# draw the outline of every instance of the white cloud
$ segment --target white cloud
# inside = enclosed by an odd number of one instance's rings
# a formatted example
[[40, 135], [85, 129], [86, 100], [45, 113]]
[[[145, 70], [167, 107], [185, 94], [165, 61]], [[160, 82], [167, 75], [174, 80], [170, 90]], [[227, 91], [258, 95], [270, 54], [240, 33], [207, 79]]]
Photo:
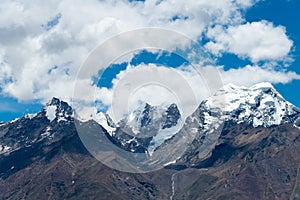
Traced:
[[[183, 117], [186, 117], [193, 113], [200, 103], [200, 102], [213, 94], [223, 86], [220, 72], [216, 67], [186, 66], [182, 66], [176, 69], [159, 66], [152, 64], [142, 64], [134, 67], [129, 64], [126, 69], [117, 74], [116, 78], [112, 80], [113, 85], [111, 89], [104, 87], [95, 89], [95, 99], [92, 101], [101, 101], [106, 106], [111, 117], [117, 121], [123, 118], [129, 111], [133, 111], [140, 106], [140, 102], [146, 102], [152, 105], [169, 105], [172, 103], [176, 103], [181, 111]], [[91, 95], [78, 95], [81, 96], [93, 96]], [[100, 106], [104, 106], [101, 103]]]
[[[188, 114], [193, 108], [194, 99], [198, 103], [221, 87], [221, 81], [244, 85], [249, 85], [263, 81], [268, 81], [274, 83], [286, 83], [294, 79], [299, 79], [299, 75], [293, 72], [274, 71], [272, 67], [268, 69], [256, 66], [247, 66], [243, 68], [217, 71], [216, 67], [210, 67], [195, 69], [191, 67], [179, 68], [177, 72], [181, 78], [177, 79], [168, 71], [148, 73], [141, 76], [130, 75], [131, 67], [117, 75], [117, 78], [113, 80], [113, 89], [97, 88], [91, 81], [91, 76], [96, 72], [91, 70], [85, 72], [85, 76], [77, 78], [77, 73], [91, 51], [101, 43], [118, 34], [128, 31], [148, 27], [162, 28], [176, 31], [194, 40], [201, 39], [203, 33], [208, 29], [207, 36], [213, 40], [205, 46], [215, 53], [228, 52], [234, 53], [241, 57], [249, 58], [254, 62], [265, 60], [276, 61], [286, 59], [293, 43], [287, 37], [284, 27], [280, 26], [275, 27], [272, 23], [265, 21], [246, 23], [242, 16], [241, 12], [254, 4], [257, 0], [212, 0], [188, 0], [184, 1], [166, 0], [162, 1], [152, 0], [131, 3], [127, 1], [70, 0], [62, 1], [57, 0], [44, 2], [31, 0], [25, 1], [18, 0], [14, 1], [0, 1], [0, 87], [4, 93], [14, 97], [20, 101], [38, 99], [43, 103], [55, 96], [67, 101], [72, 98], [74, 86], [76, 84], [77, 101], [84, 102], [87, 108], [85, 114], [89, 116], [89, 111], [95, 111], [92, 103], [96, 100], [101, 100], [104, 106], [110, 106], [113, 102], [115, 89], [121, 86], [136, 86], [144, 81], [160, 75], [164, 75], [160, 82], [165, 87], [151, 86], [144, 87], [125, 101], [119, 107], [120, 112], [124, 113], [128, 102], [136, 102], [140, 99], [157, 105], [160, 100], [172, 103], [179, 100]], [[117, 52], [123, 49], [122, 45], [135, 47], [144, 43], [143, 35], [128, 37], [128, 43], [119, 45], [115, 50]], [[170, 40], [162, 40], [158, 34], [154, 43], [173, 48], [174, 44], [183, 46], [187, 44], [178, 42], [178, 38], [169, 36]], [[128, 52], [115, 62], [122, 62], [132, 59], [134, 52]], [[188, 84], [190, 92], [184, 100], [180, 99], [182, 95], [180, 91], [186, 92], [188, 87], [183, 82]], [[53, 27], [46, 24], [57, 16], [61, 16]], [[145, 66], [141, 65], [139, 73], [146, 73]], [[105, 56], [110, 55], [112, 52], [100, 52]], [[179, 97], [174, 99], [174, 90]], [[170, 94], [166, 92], [166, 88], [171, 90]], [[96, 62], [102, 56], [95, 58]], [[153, 90], [157, 96], [152, 96]]]
[[293, 43], [286, 34], [286, 29], [282, 26], [274, 26], [271, 22], [263, 21], [247, 23], [240, 25], [234, 26], [230, 26], [226, 29], [221, 26], [217, 26], [209, 29], [207, 35], [214, 41], [211, 41], [206, 44], [206, 48], [216, 54], [223, 52], [228, 52], [233, 53], [243, 58], [250, 58], [254, 62], [269, 60], [284, 60], [288, 55], [292, 47]]
[[[109, 112], [112, 118], [117, 121], [123, 118], [125, 114], [137, 108], [140, 104], [140, 102], [146, 102], [152, 105], [169, 105], [173, 103], [177, 104], [181, 110], [182, 115], [185, 117], [191, 114], [198, 106], [200, 101], [196, 97], [194, 91], [189, 83], [181, 73], [177, 70], [152, 64], [147, 65], [141, 64], [141, 65], [133, 67], [129, 65], [126, 70], [120, 72], [113, 81], [113, 87], [107, 91], [107, 88], [101, 88], [95, 93], [100, 94], [107, 93], [107, 95], [96, 95], [97, 98], [109, 107]], [[198, 84], [198, 91], [200, 87]]]
[[248, 87], [261, 82], [269, 82], [275, 84], [281, 83], [285, 84], [290, 82], [294, 80], [300, 80], [300, 75], [295, 73], [296, 72], [284, 71], [276, 71], [272, 69], [267, 69], [257, 66], [253, 66], [247, 65], [247, 66], [235, 69], [230, 69], [226, 71], [222, 68], [220, 69], [222, 77], [224, 84], [232, 83], [238, 85], [242, 86], [246, 86]]
[[260, 0], [236, 0], [236, 3], [240, 6], [245, 9], [250, 7], [255, 3], [259, 1]]
[[[44, 2], [31, 0], [25, 1], [18, 0], [14, 1], [0, 1], [0, 45], [1, 53], [0, 60], [6, 67], [0, 67], [0, 86], [6, 94], [17, 98], [21, 101], [23, 100], [40, 99], [44, 102], [53, 96], [59, 97], [65, 100], [70, 100], [71, 87], [76, 77], [77, 71], [92, 49], [102, 42], [114, 35], [130, 30], [147, 27], [160, 27], [180, 32], [193, 39], [201, 38], [203, 31], [209, 26], [216, 23], [221, 24], [233, 24], [242, 22], [241, 10], [251, 6], [253, 2], [248, 0], [246, 4], [240, 1], [222, 0], [213, 1], [209, 0], [196, 1], [192, 0], [182, 1], [166, 0], [162, 1], [152, 0], [131, 3], [127, 1], [70, 0], [62, 1], [57, 0]], [[56, 25], [52, 27], [46, 24], [59, 15], [61, 15]], [[57, 65], [56, 74], [47, 72]]]

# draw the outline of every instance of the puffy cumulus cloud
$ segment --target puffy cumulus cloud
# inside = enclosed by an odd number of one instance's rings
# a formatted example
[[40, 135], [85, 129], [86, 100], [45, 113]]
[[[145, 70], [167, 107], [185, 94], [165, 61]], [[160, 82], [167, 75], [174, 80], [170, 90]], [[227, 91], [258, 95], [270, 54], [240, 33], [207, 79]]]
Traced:
[[[299, 75], [292, 72], [276, 71], [271, 67], [267, 69], [259, 66], [251, 66], [225, 71], [221, 68], [217, 70], [214, 66], [196, 69], [191, 66], [182, 66], [175, 70], [161, 68], [157, 71], [155, 65], [141, 65], [134, 68], [129, 65], [126, 70], [120, 72], [112, 82], [113, 88], [98, 88], [90, 81], [97, 71], [83, 73], [88, 75], [78, 78], [78, 71], [91, 51], [99, 44], [116, 35], [131, 30], [148, 27], [162, 28], [176, 31], [194, 40], [201, 40], [203, 33], [207, 31], [207, 36], [214, 41], [207, 43], [206, 47], [217, 54], [225, 51], [249, 58], [254, 62], [262, 60], [284, 60], [289, 53], [292, 43], [288, 38], [283, 27], [274, 25], [265, 21], [249, 23], [245, 23], [241, 13], [243, 9], [251, 7], [257, 0], [203, 0], [199, 1], [191, 0], [182, 1], [166, 0], [127, 1], [69, 0], [61, 1], [57, 0], [46, 2], [30, 0], [26, 1], [16, 0], [14, 1], [1, 1], [0, 6], [0, 87], [2, 92], [23, 101], [37, 99], [44, 103], [55, 96], [67, 101], [72, 99], [74, 87], [77, 94], [79, 109], [87, 116], [96, 112], [93, 103], [102, 102], [97, 105], [99, 109], [108, 108], [113, 113], [112, 106], [116, 99], [122, 104], [116, 104], [119, 116], [127, 112], [126, 108], [131, 104], [130, 110], [141, 100], [154, 104], [179, 102], [186, 115], [193, 111], [200, 101], [212, 94], [222, 86], [222, 80], [226, 83], [232, 82], [236, 84], [249, 85], [263, 81], [268, 81], [274, 83], [285, 83], [295, 79], [299, 79]], [[143, 35], [128, 38], [128, 43], [122, 45], [135, 47], [143, 43]], [[135, 54], [131, 52], [124, 52], [118, 62], [130, 61]], [[174, 41], [179, 39], [159, 41], [160, 37], [155, 37], [158, 43], [174, 48]], [[116, 98], [116, 91], [126, 92], [134, 90], [124, 99]], [[159, 84], [142, 85], [146, 79], [149, 83], [159, 76], [161, 77]], [[191, 95], [182, 95], [179, 91], [189, 91]], [[111, 52], [101, 52], [105, 57], [109, 57]], [[97, 63], [101, 55], [93, 60]], [[120, 46], [116, 50], [127, 49]], [[179, 79], [173, 78], [178, 75]]]
[[243, 58], [248, 58], [255, 63], [259, 61], [280, 60], [285, 60], [290, 52], [293, 43], [286, 34], [286, 29], [282, 26], [274, 26], [271, 22], [263, 21], [247, 23], [241, 25], [231, 26], [227, 28], [220, 26], [216, 26], [208, 30], [207, 36], [213, 40], [206, 44], [206, 48], [215, 54], [218, 54], [224, 52], [229, 52], [237, 55]]
[[259, 1], [260, 0], [236, 0], [237, 4], [243, 8], [245, 9], [252, 6], [253, 4]]
[[261, 82], [269, 82], [275, 84], [282, 83], [284, 84], [290, 82], [294, 80], [300, 80], [300, 75], [295, 73], [296, 72], [288, 71], [277, 71], [273, 69], [265, 68], [258, 66], [253, 66], [247, 65], [247, 66], [235, 69], [230, 69], [226, 71], [222, 68], [220, 68], [220, 70], [224, 84], [232, 83], [237, 85], [246, 86], [248, 87]]
[[[135, 1], [131, 2], [123, 0], [117, 1], [80, 0], [52, 1], [40, 1], [30, 0], [26, 1], [17, 0], [13, 1], [1, 1], [0, 6], [1, 17], [0, 22], [0, 85], [2, 92], [17, 98], [21, 101], [26, 100], [39, 99], [43, 102], [54, 96], [70, 101], [72, 94], [72, 86], [76, 77], [77, 71], [92, 49], [102, 42], [114, 35], [130, 30], [147, 27], [160, 27], [180, 32], [193, 39], [199, 39], [208, 26], [215, 24], [236, 24], [242, 22], [241, 10], [249, 7], [255, 2], [250, 0], [245, 1], [219, 0], [215, 1], [207, 0], [196, 1], [192, 0], [181, 1], [167, 0], [159, 0]], [[88, 80], [82, 80], [88, 84]]]
[[[201, 101], [213, 94], [224, 85], [222, 85], [221, 75], [216, 67], [195, 67], [190, 65], [177, 68], [170, 68], [153, 64], [141, 64], [137, 66], [128, 65], [126, 70], [120, 71], [112, 82], [113, 84], [111, 88], [102, 87], [100, 88], [95, 88], [95, 95], [79, 95], [93, 97], [90, 101], [101, 102], [98, 106], [108, 108], [108, 112], [113, 119], [117, 121], [121, 119], [129, 112], [134, 110], [140, 106], [141, 104], [146, 102], [152, 105], [168, 105], [175, 103], [178, 105], [184, 118], [193, 113], [199, 105]], [[84, 108], [79, 108], [80, 110]]]
[[[96, 90], [96, 100], [100, 101], [110, 109], [108, 111], [111, 117], [117, 121], [122, 119], [127, 113], [136, 109], [142, 105], [140, 104], [146, 102], [152, 105], [165, 105], [167, 106], [175, 102], [180, 108], [184, 117], [190, 114], [198, 106], [198, 102], [195, 97], [193, 91], [188, 83], [179, 72], [178, 70], [152, 64], [147, 65], [143, 64], [133, 67], [130, 65], [124, 70], [120, 72], [112, 82], [114, 86], [110, 89], [103, 87]], [[106, 92], [106, 95], [101, 95]]]

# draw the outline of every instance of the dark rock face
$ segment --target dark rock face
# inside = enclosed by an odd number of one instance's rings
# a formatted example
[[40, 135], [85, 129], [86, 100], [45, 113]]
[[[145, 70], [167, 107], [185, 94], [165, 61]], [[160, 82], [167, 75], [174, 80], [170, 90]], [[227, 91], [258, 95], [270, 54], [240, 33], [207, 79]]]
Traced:
[[130, 135], [125, 132], [120, 128], [117, 128], [117, 129], [114, 136], [107, 135], [107, 136], [112, 142], [120, 148], [126, 151], [134, 153], [146, 153], [147, 151], [147, 147], [149, 146], [150, 142], [152, 139], [152, 137], [137, 138], [132, 135]]
[[58, 99], [53, 98], [51, 102], [47, 106], [57, 105], [57, 115], [63, 116], [64, 112], [68, 114], [68, 118], [59, 122], [56, 119], [50, 122], [46, 116], [46, 112], [44, 108], [32, 118], [25, 116], [11, 123], [6, 124], [0, 127], [0, 140], [2, 145], [9, 147], [9, 151], [3, 154], [0, 154], [0, 176], [6, 177], [13, 173], [26, 167], [35, 161], [35, 160], [45, 156], [45, 155], [50, 156], [47, 153], [52, 147], [59, 144], [73, 135], [76, 131], [71, 114], [72, 116], [72, 109], [67, 103], [59, 101]]
[[149, 125], [151, 122], [152, 121], [150, 113], [151, 111], [151, 106], [148, 104], [146, 104], [143, 111], [142, 111], [141, 126], [141, 127], [145, 127]]
[[176, 104], [171, 104], [168, 108], [166, 112], [166, 119], [164, 123], [163, 124], [162, 129], [169, 128], [170, 128], [177, 125], [178, 121], [180, 118], [181, 117], [180, 112]]

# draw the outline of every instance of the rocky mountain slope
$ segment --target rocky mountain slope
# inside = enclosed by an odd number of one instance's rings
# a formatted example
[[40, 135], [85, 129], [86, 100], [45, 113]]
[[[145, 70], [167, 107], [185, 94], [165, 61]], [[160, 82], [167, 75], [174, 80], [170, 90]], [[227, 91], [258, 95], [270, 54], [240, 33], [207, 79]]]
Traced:
[[[107, 114], [99, 113], [94, 119], [101, 127], [99, 134], [103, 134], [121, 148], [129, 152], [147, 152], [152, 151], [153, 157], [162, 152], [165, 157], [174, 161], [162, 169], [144, 174], [134, 174], [122, 172], [108, 168], [91, 156], [82, 143], [75, 127], [75, 121], [72, 109], [67, 103], [54, 98], [38, 113], [33, 115], [28, 115], [10, 122], [0, 124], [0, 198], [6, 199], [154, 199], [300, 199], [300, 148], [299, 109], [288, 102], [269, 84], [263, 83], [249, 88], [227, 85], [213, 96], [202, 102], [197, 110], [183, 122], [179, 110], [175, 104], [161, 108], [146, 104], [119, 123], [113, 122]], [[140, 133], [147, 133], [146, 137], [136, 137]]]

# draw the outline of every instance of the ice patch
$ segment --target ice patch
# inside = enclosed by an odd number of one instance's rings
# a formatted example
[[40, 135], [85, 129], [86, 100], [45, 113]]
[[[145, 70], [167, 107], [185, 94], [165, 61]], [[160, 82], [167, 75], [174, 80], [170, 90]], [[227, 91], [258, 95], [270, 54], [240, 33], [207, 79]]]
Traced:
[[253, 126], [256, 127], [263, 125], [263, 121], [258, 119], [255, 117], [253, 119]]
[[41, 134], [42, 138], [50, 137], [51, 136], [51, 132], [49, 131], [51, 131], [51, 127], [49, 126], [48, 126], [45, 131], [45, 132]]
[[292, 125], [296, 128], [300, 129], [300, 126], [297, 126], [296, 124]]
[[136, 142], [137, 144], [137, 141], [135, 137], [133, 137], [133, 138], [125, 142], [128, 144], [130, 144], [132, 142]]
[[4, 145], [0, 145], [0, 155], [3, 154], [10, 152], [11, 148], [11, 147]]
[[167, 163], [166, 163], [163, 165], [164, 167], [169, 165], [174, 164], [176, 163], [177, 159], [172, 161], [171, 161]]
[[60, 118], [56, 121], [58, 122], [65, 121], [69, 121], [64, 117], [58, 117]]
[[25, 115], [26, 120], [27, 119], [31, 119], [34, 118], [37, 114], [38, 113], [31, 114], [33, 113], [29, 113]]
[[150, 142], [150, 144], [147, 150], [148, 150], [149, 155], [151, 156], [157, 147], [158, 147], [164, 142], [172, 137], [182, 128], [184, 123], [183, 123], [181, 119], [179, 119], [177, 125], [170, 128], [163, 129], [159, 130], [158, 134], [154, 136]]
[[8, 123], [13, 123], [19, 120], [21, 118], [16, 118], [11, 121]]
[[113, 136], [116, 129], [117, 128], [112, 127], [108, 125], [107, 119], [105, 114], [101, 112], [98, 113], [92, 118], [105, 129], [106, 129], [107, 132], [112, 136]]
[[47, 106], [46, 109], [46, 116], [50, 122], [54, 120], [56, 117], [56, 111], [57, 107], [54, 105], [50, 105], [52, 106]]

